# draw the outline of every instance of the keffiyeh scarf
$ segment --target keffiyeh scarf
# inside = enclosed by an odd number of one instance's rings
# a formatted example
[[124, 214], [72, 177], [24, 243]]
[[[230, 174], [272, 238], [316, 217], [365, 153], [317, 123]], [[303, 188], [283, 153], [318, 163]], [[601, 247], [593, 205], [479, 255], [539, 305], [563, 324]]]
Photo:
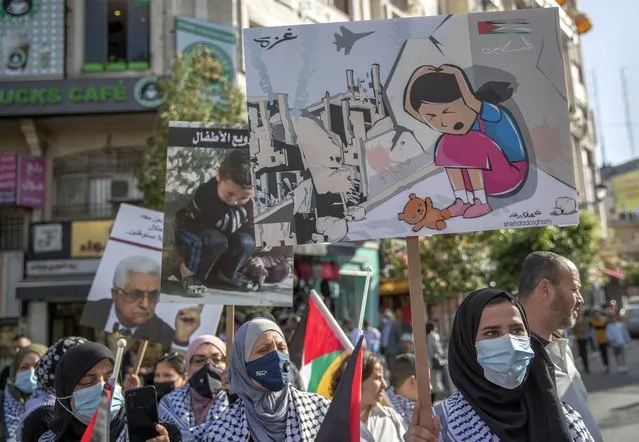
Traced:
[[[286, 427], [286, 438], [284, 442], [310, 442], [314, 441], [330, 405], [330, 401], [323, 397], [313, 393], [301, 392], [291, 387], [289, 391], [288, 412]], [[249, 440], [250, 434], [242, 400], [238, 399], [221, 417], [208, 426], [203, 440], [207, 442], [232, 442]]]
[[34, 411], [39, 408], [48, 406], [49, 407], [55, 407], [55, 395], [42, 389], [43, 388], [38, 387], [34, 392], [31, 397], [27, 400], [25, 404], [25, 408], [24, 412], [20, 418], [20, 428], [19, 433], [22, 434], [22, 427], [25, 419]]
[[411, 400], [399, 394], [392, 388], [387, 391], [390, 402], [392, 406], [401, 416], [408, 427], [410, 427], [412, 416], [413, 410], [416, 404], [416, 401]]
[[[38, 442], [60, 442], [56, 441], [56, 437], [54, 433], [50, 431], [48, 431], [39, 438]], [[117, 437], [116, 442], [129, 442], [129, 439], [127, 426], [124, 426]]]
[[9, 382], [5, 387], [3, 397], [3, 410], [4, 416], [5, 436], [7, 440], [16, 440], [19, 433], [20, 423], [20, 418], [24, 412], [25, 408], [25, 403], [15, 398], [11, 390], [11, 385]]
[[164, 422], [176, 425], [182, 434], [184, 440], [195, 440], [199, 441], [204, 440], [206, 432], [211, 423], [219, 418], [222, 413], [230, 406], [226, 392], [222, 392], [216, 401], [210, 406], [205, 419], [200, 425], [196, 426], [195, 416], [191, 404], [191, 398], [189, 393], [190, 387], [187, 385], [177, 389], [162, 398], [160, 402], [158, 411], [161, 422]]
[[[433, 415], [439, 416], [441, 420], [441, 428], [440, 441], [447, 442], [463, 441], [468, 442], [500, 442], [499, 438], [491, 432], [489, 428], [460, 392], [458, 392], [433, 408]], [[562, 403], [562, 408], [573, 442], [594, 442], [580, 415], [567, 404]]]

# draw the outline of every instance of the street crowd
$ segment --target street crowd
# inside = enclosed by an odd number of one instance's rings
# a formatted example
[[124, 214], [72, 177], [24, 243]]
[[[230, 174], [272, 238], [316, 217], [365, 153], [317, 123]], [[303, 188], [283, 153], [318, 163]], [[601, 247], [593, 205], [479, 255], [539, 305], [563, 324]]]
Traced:
[[[574, 327], [580, 350], [588, 351], [588, 336], [593, 332], [605, 363], [605, 370], [609, 370], [608, 345], [617, 359], [619, 372], [626, 373], [623, 351], [629, 339], [617, 313], [611, 315], [601, 309], [584, 309], [579, 271], [569, 259], [550, 252], [533, 252], [523, 261], [517, 295], [495, 288], [481, 288], [467, 295], [455, 314], [445, 354], [436, 322], [429, 322], [427, 329], [432, 383], [433, 429], [421, 426], [412, 334], [418, 331], [404, 329], [391, 311], [385, 311], [378, 329], [365, 322], [360, 405], [360, 437], [362, 441], [392, 442], [456, 441], [553, 442], [567, 441], [602, 442], [602, 435], [588, 406], [587, 394], [565, 333]], [[236, 331], [232, 346], [232, 356], [227, 358], [225, 341], [214, 335], [202, 335], [191, 341], [186, 354], [175, 352], [159, 356], [148, 379], [125, 368], [121, 385], [114, 390], [110, 408], [110, 436], [112, 441], [130, 441], [122, 392], [151, 382], [157, 390], [159, 416], [153, 441], [314, 441], [331, 403], [326, 397], [306, 391], [299, 370], [289, 361], [288, 336], [268, 312], [250, 314]], [[16, 338], [16, 357], [2, 375], [4, 386], [0, 402], [2, 440], [28, 442], [81, 441], [100, 402], [102, 392], [114, 369], [114, 353], [104, 345], [78, 337], [64, 337], [48, 348], [21, 336]], [[331, 390], [336, 389], [349, 361], [345, 357], [332, 377]], [[348, 322], [345, 327], [349, 337], [354, 340], [361, 332]], [[586, 352], [582, 369], [589, 370]]]

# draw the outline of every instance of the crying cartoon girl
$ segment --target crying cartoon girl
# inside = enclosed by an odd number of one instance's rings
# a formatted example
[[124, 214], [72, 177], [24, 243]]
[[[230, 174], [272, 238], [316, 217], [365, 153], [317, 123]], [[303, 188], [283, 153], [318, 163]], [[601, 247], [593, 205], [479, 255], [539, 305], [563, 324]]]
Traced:
[[436, 142], [434, 165], [444, 167], [456, 197], [448, 208], [452, 217], [477, 218], [493, 211], [487, 197], [510, 195], [519, 190], [525, 181], [529, 167], [528, 158], [521, 133], [515, 120], [508, 110], [499, 105], [511, 97], [513, 92], [511, 85], [503, 82], [489, 82], [474, 92], [463, 70], [454, 65], [443, 65], [439, 67], [421, 66], [412, 75], [404, 92], [404, 104], [406, 112], [419, 121], [442, 134]]

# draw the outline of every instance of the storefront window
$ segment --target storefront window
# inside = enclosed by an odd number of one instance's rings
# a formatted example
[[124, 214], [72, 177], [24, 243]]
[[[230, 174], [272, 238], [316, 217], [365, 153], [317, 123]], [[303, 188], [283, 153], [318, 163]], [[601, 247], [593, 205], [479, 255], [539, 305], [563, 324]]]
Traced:
[[51, 332], [50, 337], [50, 342], [52, 343], [63, 337], [70, 336], [81, 336], [93, 341], [104, 342], [104, 332], [80, 325], [79, 322], [85, 304], [82, 302], [72, 302], [70, 303], [53, 303], [49, 304]]
[[135, 170], [141, 166], [141, 148], [118, 148], [78, 153], [56, 158], [53, 165], [53, 173], [55, 186], [53, 212], [53, 219], [100, 219], [114, 217], [117, 212], [118, 202], [136, 203], [142, 200], [143, 194], [139, 191], [134, 175]]

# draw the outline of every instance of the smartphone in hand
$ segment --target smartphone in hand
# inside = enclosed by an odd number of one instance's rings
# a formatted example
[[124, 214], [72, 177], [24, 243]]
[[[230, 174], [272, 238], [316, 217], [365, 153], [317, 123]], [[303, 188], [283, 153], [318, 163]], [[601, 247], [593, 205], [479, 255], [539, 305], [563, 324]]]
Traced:
[[144, 387], [127, 390], [124, 394], [125, 398], [125, 405], [129, 438], [130, 442], [145, 442], [159, 435], [154, 426], [159, 422], [156, 390], [154, 386], [146, 386]]

